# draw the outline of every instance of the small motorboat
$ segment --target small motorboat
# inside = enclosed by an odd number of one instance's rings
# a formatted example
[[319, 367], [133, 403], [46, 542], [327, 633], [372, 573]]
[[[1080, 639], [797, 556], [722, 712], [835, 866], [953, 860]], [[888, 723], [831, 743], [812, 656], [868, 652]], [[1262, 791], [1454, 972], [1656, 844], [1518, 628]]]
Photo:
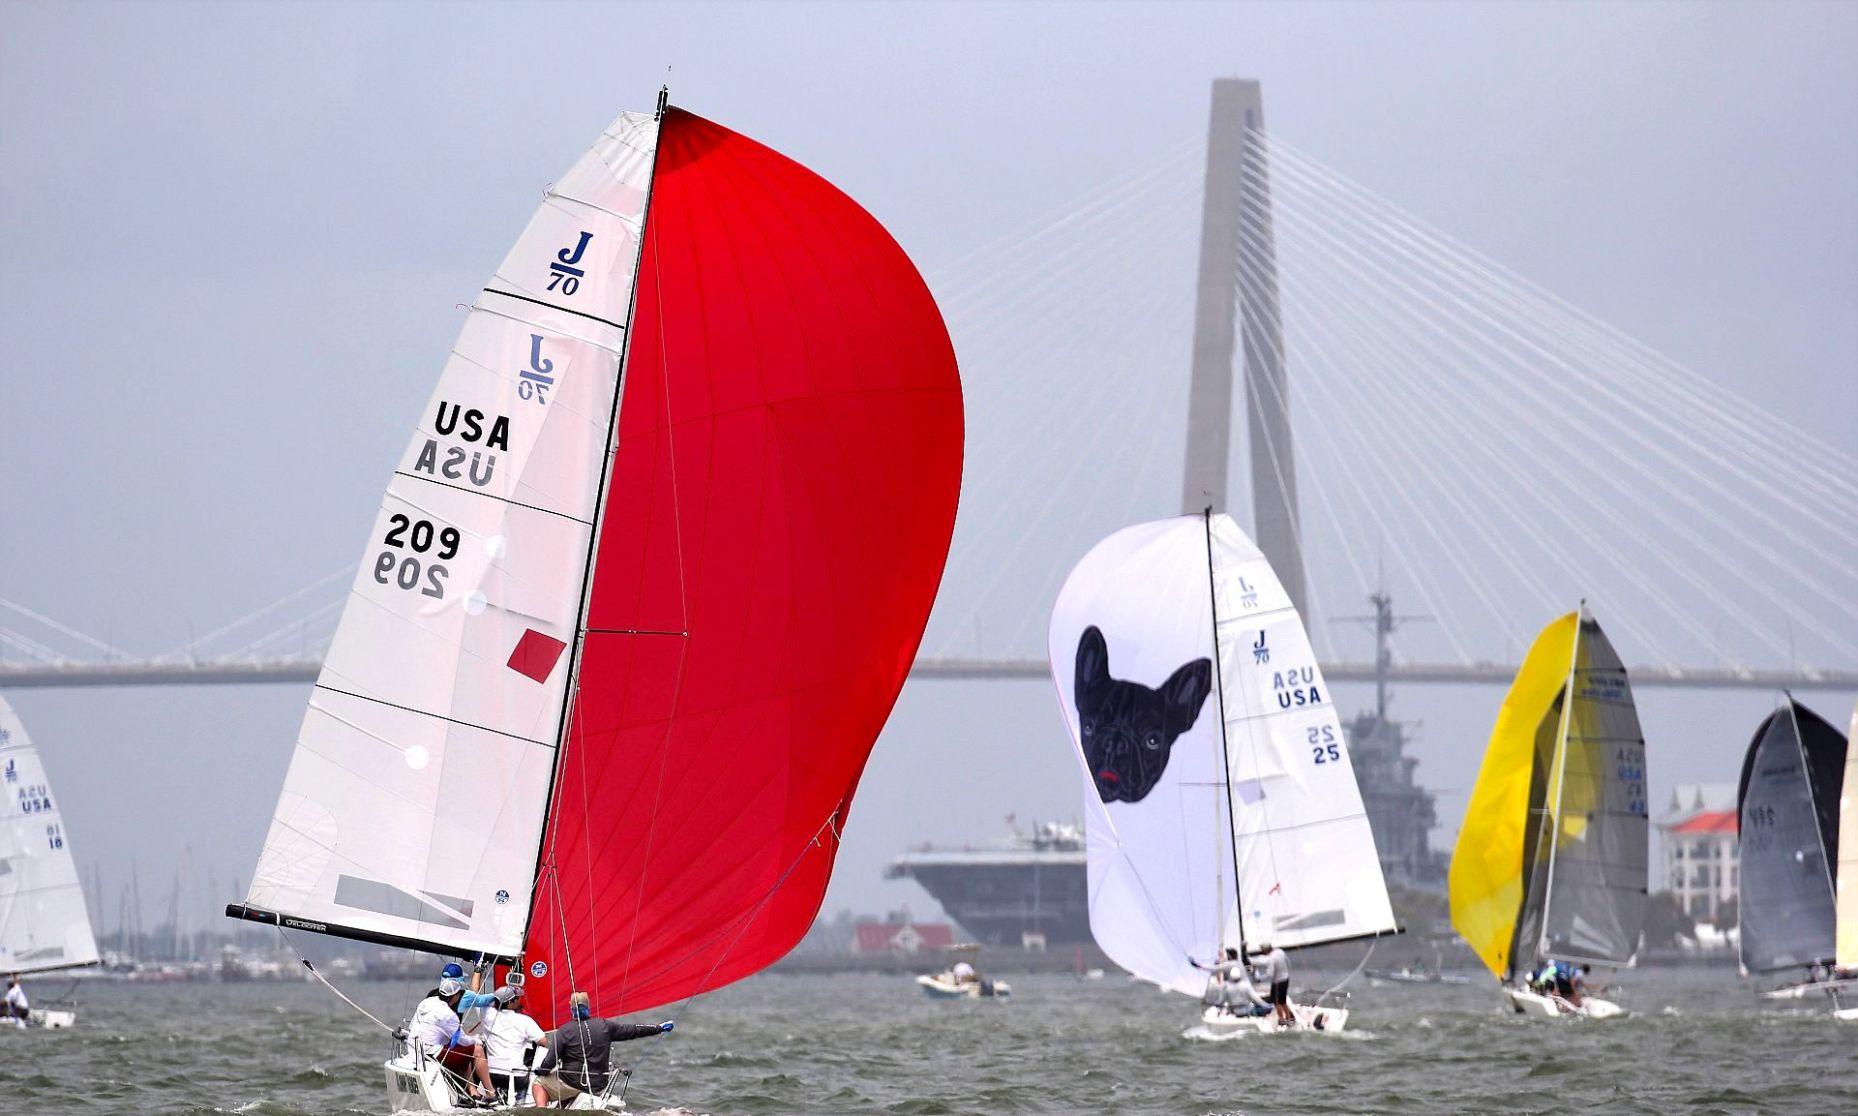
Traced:
[[1010, 997], [1011, 989], [1007, 982], [981, 978], [957, 982], [951, 970], [933, 975], [919, 975], [915, 981], [931, 999], [1005, 999]]

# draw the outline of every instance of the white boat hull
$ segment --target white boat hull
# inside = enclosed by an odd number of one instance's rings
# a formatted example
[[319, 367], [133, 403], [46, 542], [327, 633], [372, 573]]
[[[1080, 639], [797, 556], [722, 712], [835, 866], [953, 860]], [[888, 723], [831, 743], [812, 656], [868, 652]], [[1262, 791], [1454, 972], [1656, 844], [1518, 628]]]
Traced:
[[23, 1026], [18, 1020], [10, 1018], [0, 1018], [0, 1027], [53, 1029], [68, 1029], [75, 1025], [76, 1013], [70, 1010], [42, 1009], [32, 1009]]
[[1760, 993], [1764, 998], [1778, 1000], [1802, 999], [1814, 995], [1826, 995], [1841, 998], [1858, 998], [1858, 979], [1840, 979], [1836, 980], [1810, 981], [1774, 989]]
[[1011, 991], [1010, 985], [1003, 981], [955, 983], [946, 973], [938, 976], [920, 975], [915, 979], [918, 985], [931, 999], [1005, 999], [1010, 997]]
[[1579, 1008], [1558, 996], [1545, 996], [1525, 989], [1505, 988], [1504, 993], [1510, 1006], [1519, 1014], [1543, 1017], [1581, 1017], [1601, 1019], [1623, 1015], [1626, 1011], [1616, 1003], [1593, 996], [1586, 996]]
[[1349, 1015], [1348, 1009], [1336, 1007], [1324, 1007], [1292, 1003], [1290, 1007], [1295, 1022], [1292, 1026], [1280, 1027], [1273, 1014], [1260, 1016], [1235, 1014], [1216, 1007], [1206, 1007], [1201, 1014], [1202, 1025], [1208, 1032], [1218, 1035], [1247, 1032], [1269, 1034], [1293, 1031], [1315, 1031], [1327, 1033], [1339, 1033], [1346, 1028]]
[[[484, 1110], [484, 1106], [460, 1104], [439, 1065], [431, 1060], [408, 1053], [403, 1053], [384, 1063], [390, 1110], [394, 1112], [421, 1112], [452, 1113]], [[625, 1112], [622, 1101], [582, 1093], [567, 1107], [571, 1110]], [[499, 1104], [492, 1107], [529, 1109], [533, 1107], [526, 1098], [518, 1097], [515, 1104]]]

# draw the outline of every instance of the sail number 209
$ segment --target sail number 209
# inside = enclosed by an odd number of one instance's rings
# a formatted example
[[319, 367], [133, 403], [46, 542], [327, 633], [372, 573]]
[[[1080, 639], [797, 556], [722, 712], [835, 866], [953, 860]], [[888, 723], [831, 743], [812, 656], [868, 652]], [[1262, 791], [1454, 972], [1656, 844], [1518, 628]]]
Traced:
[[[448, 570], [439, 561], [453, 559], [459, 552], [461, 536], [456, 527], [435, 528], [434, 524], [424, 519], [414, 520], [403, 514], [390, 515], [390, 528], [382, 540], [385, 545], [394, 549], [381, 552], [375, 560], [374, 577], [378, 583], [410, 591], [417, 589], [425, 596], [442, 599]], [[427, 558], [419, 557], [432, 551], [436, 543], [437, 551]]]

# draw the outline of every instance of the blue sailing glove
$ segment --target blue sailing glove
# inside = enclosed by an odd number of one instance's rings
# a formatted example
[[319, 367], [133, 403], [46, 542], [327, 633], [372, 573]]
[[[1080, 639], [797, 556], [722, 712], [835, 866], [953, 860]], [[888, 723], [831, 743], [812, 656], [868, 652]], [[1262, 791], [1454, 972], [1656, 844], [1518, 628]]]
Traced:
[[673, 1021], [664, 1021], [659, 1026], [660, 1033], [667, 1033], [674, 1030], [675, 1024]]

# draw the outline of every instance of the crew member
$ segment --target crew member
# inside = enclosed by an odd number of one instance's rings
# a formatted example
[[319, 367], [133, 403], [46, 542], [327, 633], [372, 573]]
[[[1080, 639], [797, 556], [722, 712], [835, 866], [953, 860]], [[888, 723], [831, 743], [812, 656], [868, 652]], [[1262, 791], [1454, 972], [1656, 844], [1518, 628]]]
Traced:
[[554, 1064], [553, 1072], [538, 1081], [549, 1099], [563, 1107], [581, 1092], [604, 1096], [611, 1078], [611, 1044], [673, 1031], [674, 1023], [669, 1021], [653, 1025], [635, 1025], [592, 1016], [590, 998], [585, 991], [576, 991], [569, 997], [570, 1019], [548, 1034], [547, 1041]]
[[484, 1009], [483, 1042], [491, 1082], [499, 1100], [512, 1104], [527, 1102], [539, 1108], [548, 1105], [547, 1094], [532, 1079], [529, 1051], [532, 1047], [547, 1049], [547, 1035], [523, 1009], [523, 989], [514, 985], [508, 1003]]
[[21, 1028], [26, 1027], [30, 1014], [28, 999], [17, 973], [10, 975], [4, 1002], [5, 1007], [4, 1018], [15, 1026]]
[[1190, 958], [1190, 964], [1209, 973], [1208, 985], [1202, 1002], [1236, 1015], [1259, 1016], [1272, 1013], [1270, 1002], [1258, 994], [1249, 977], [1245, 963], [1241, 960], [1237, 948], [1227, 948], [1224, 952], [1224, 960], [1210, 967], [1202, 966]]
[[1254, 970], [1260, 982], [1267, 985], [1269, 989], [1268, 998], [1280, 1027], [1291, 1026], [1295, 1021], [1288, 999], [1290, 973], [1287, 958], [1282, 950], [1274, 947], [1268, 940], [1260, 940], [1252, 950]]
[[978, 976], [974, 967], [967, 960], [959, 960], [953, 966], [951, 974], [953, 982], [957, 985], [963, 985], [975, 982]]
[[437, 1059], [445, 1069], [463, 1080], [474, 1098], [489, 1100], [492, 1092], [483, 1046], [462, 1029], [457, 1007], [466, 990], [462, 981], [455, 977], [444, 977], [416, 1008], [408, 1029], [409, 1041], [419, 1046], [427, 1057]]

